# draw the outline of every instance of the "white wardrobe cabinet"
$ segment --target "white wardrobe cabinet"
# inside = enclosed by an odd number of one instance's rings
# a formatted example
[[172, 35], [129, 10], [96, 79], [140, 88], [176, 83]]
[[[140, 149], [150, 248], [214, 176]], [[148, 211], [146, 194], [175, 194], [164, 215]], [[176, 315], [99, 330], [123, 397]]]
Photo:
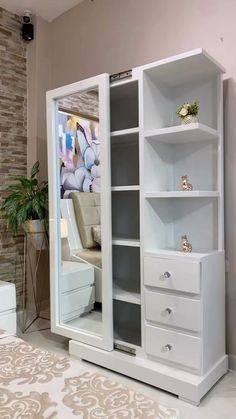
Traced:
[[[51, 253], [52, 331], [70, 337], [69, 350], [71, 354], [176, 394], [181, 398], [197, 405], [200, 400], [227, 370], [227, 356], [225, 352], [225, 277], [224, 254], [223, 127], [222, 117], [223, 107], [222, 87], [224, 69], [201, 48], [180, 55], [132, 69], [128, 77], [112, 78], [109, 84], [107, 74], [81, 82], [48, 93], [48, 130], [50, 218], [51, 246], [57, 247]], [[58, 171], [55, 167], [59, 157], [56, 151], [58, 122], [55, 104], [63, 94], [73, 94], [97, 88], [98, 93], [99, 125], [102, 144], [100, 158], [102, 163], [101, 188], [102, 262], [102, 302], [99, 307], [95, 301], [89, 314], [73, 321], [77, 328], [61, 321], [59, 304], [60, 298], [61, 241], [58, 229], [60, 214], [59, 206]], [[199, 101], [199, 121], [182, 126], [175, 111], [180, 104]], [[182, 252], [181, 238], [185, 234], [192, 246], [192, 253]], [[185, 174], [193, 187], [189, 192], [181, 189], [181, 177]], [[88, 326], [91, 319], [95, 322], [92, 327]], [[77, 284], [84, 280], [78, 276]], [[96, 289], [96, 281], [90, 284]]]

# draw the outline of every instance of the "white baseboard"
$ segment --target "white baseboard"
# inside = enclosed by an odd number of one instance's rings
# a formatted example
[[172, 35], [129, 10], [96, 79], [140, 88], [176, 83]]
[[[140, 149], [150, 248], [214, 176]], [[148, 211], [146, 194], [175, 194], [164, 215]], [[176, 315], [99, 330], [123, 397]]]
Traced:
[[183, 371], [183, 370], [141, 357], [133, 357], [115, 350], [109, 351], [104, 350], [72, 340], [69, 341], [69, 353], [74, 356], [93, 363], [135, 379], [172, 393], [194, 405], [199, 405], [200, 401], [203, 397], [220, 378], [225, 375], [228, 369], [228, 358], [226, 354], [204, 375], [199, 375]]
[[229, 369], [234, 370], [236, 370], [236, 355], [229, 355]]

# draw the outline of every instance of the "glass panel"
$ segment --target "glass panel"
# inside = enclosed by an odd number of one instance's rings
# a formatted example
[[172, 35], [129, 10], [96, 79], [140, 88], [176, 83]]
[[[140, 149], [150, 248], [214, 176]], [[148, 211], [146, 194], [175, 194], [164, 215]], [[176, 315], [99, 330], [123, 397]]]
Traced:
[[101, 219], [101, 139], [99, 133], [99, 92], [97, 87], [92, 89], [61, 98], [57, 102], [57, 126], [59, 150], [58, 161], [60, 180], [60, 189], [58, 193], [60, 200], [61, 218], [59, 223], [60, 227], [61, 247], [61, 261], [59, 281], [59, 291], [60, 323], [74, 329], [98, 336], [102, 336], [102, 266]]

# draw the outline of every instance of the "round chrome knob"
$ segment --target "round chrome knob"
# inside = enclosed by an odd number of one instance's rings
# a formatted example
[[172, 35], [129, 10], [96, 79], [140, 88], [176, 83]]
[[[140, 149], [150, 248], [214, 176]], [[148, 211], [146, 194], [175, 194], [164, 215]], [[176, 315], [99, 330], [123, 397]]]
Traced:
[[168, 307], [165, 309], [165, 312], [169, 314], [170, 315], [172, 313], [172, 309]]
[[164, 273], [164, 277], [165, 279], [169, 279], [171, 277], [171, 273], [167, 271], [165, 272]]
[[172, 349], [172, 345], [168, 344], [166, 344], [163, 348], [164, 351], [167, 352], [171, 351]]

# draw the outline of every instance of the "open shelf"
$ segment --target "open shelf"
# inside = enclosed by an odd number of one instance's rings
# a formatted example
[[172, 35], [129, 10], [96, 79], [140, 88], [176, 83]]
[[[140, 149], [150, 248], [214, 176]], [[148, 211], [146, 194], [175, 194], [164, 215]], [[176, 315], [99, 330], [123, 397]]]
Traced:
[[181, 186], [181, 176], [188, 175], [188, 181], [193, 185], [193, 192], [183, 191], [187, 194], [192, 194], [192, 196], [205, 196], [210, 192], [210, 197], [215, 192], [217, 197], [218, 185], [218, 141], [207, 141], [203, 142], [173, 143], [154, 141], [146, 141], [144, 145], [144, 187], [145, 193], [172, 192], [178, 192], [178, 196], [183, 192]]
[[200, 123], [191, 123], [191, 124], [172, 126], [174, 127], [163, 128], [150, 130], [145, 132], [144, 135], [146, 139], [154, 141], [158, 141], [165, 142], [171, 144], [195, 142], [209, 141], [213, 141], [218, 139], [219, 135], [218, 131]]
[[124, 342], [139, 346], [141, 346], [141, 309], [140, 305], [136, 304], [128, 303], [127, 302], [114, 300], [113, 303], [114, 330], [114, 338], [122, 342]]
[[171, 199], [147, 199], [144, 203], [144, 251], [175, 250], [173, 251], [181, 250], [181, 236], [186, 234], [193, 248], [193, 252], [200, 253], [206, 253], [218, 249], [218, 199], [203, 197], [205, 198], [192, 199], [184, 198], [180, 199], [176, 198]]
[[140, 249], [137, 247], [113, 246], [113, 298], [119, 300], [129, 302], [136, 304], [140, 304]]
[[139, 126], [138, 115], [138, 80], [131, 80], [130, 82], [121, 84], [112, 85], [110, 89], [111, 118], [111, 131], [115, 131], [120, 130], [132, 128]]
[[140, 190], [140, 186], [138, 185], [131, 185], [125, 186], [126, 185], [122, 186], [116, 186], [111, 188], [112, 192], [119, 192], [124, 191], [122, 192], [129, 191], [138, 191]]
[[[116, 137], [123, 137], [123, 140], [125, 137], [125, 141], [127, 141], [133, 137], [134, 137], [134, 135], [139, 133], [139, 128], [137, 127], [133, 128], [132, 128], [120, 130], [111, 132], [111, 136], [113, 140], [115, 136]], [[122, 141], [122, 138], [119, 140]]]
[[112, 186], [123, 186], [139, 185], [139, 136], [138, 132], [134, 132], [129, 134], [121, 135], [116, 135], [113, 137], [111, 137], [111, 178]]
[[200, 81], [206, 78], [214, 77], [225, 72], [224, 67], [215, 60], [202, 48], [198, 48], [188, 52], [180, 54], [177, 56], [167, 58], [147, 65], [143, 67], [146, 73], [151, 77], [155, 78], [156, 82], [165, 84], [174, 87], [183, 85], [185, 83], [191, 83], [195, 81]]
[[197, 197], [195, 198], [201, 197], [199, 198], [208, 197], [219, 197], [219, 192], [215, 191], [196, 191], [192, 190], [194, 191], [169, 191], [151, 192], [145, 193], [145, 198], [149, 199], [156, 198], [191, 198]]
[[114, 245], [121, 246], [138, 247], [140, 247], [140, 240], [136, 238], [132, 238], [128, 239], [120, 237], [114, 236], [113, 236], [112, 240], [112, 244]]
[[[176, 62], [172, 62], [161, 66], [155, 66], [144, 70], [143, 84], [144, 90], [143, 102], [144, 110], [144, 127], [145, 131], [155, 129], [171, 127], [179, 125], [179, 119], [176, 113], [177, 107], [184, 103], [191, 103], [195, 101], [199, 101], [199, 119], [200, 123], [212, 128], [216, 130], [218, 125], [218, 103], [219, 99], [218, 90], [218, 75], [220, 71], [216, 66], [212, 65], [215, 70], [214, 72], [205, 72], [201, 70], [199, 64], [193, 72], [188, 73], [186, 64], [186, 60]], [[199, 57], [195, 57], [193, 61], [200, 62], [204, 61]], [[181, 72], [181, 68], [185, 69]]]
[[124, 290], [124, 289], [119, 287], [118, 285], [114, 285], [113, 288], [113, 299], [120, 301], [128, 302], [130, 303], [137, 304], [141, 304], [141, 300], [140, 293], [136, 292], [132, 292]]
[[125, 239], [139, 238], [140, 236], [139, 206], [139, 191], [121, 191], [117, 192], [112, 192], [112, 234], [115, 236], [121, 237]]

